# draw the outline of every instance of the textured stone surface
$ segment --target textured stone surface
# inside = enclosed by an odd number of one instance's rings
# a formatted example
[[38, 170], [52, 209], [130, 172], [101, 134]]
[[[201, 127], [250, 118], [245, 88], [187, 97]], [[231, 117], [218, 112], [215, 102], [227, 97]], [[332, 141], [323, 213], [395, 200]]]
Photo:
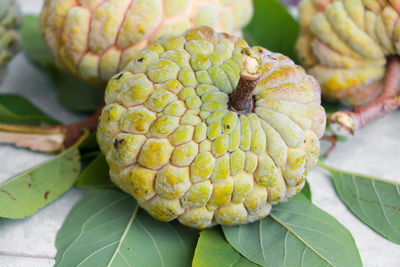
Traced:
[[[68, 212], [82, 194], [81, 190], [72, 190], [55, 202], [31, 217], [26, 219], [12, 221], [0, 219], [0, 267], [45, 267], [53, 265], [56, 251], [54, 245], [56, 233]], [[400, 182], [400, 169], [397, 162], [400, 157], [400, 143], [399, 139], [400, 125], [398, 121], [400, 111], [397, 111], [361, 130], [356, 136], [345, 143], [340, 143], [327, 162], [331, 166], [357, 172], [361, 172]], [[313, 193], [313, 202], [318, 206], [331, 214], [349, 229], [353, 235], [360, 250], [363, 262], [366, 267], [390, 266], [400, 266], [400, 246], [385, 240], [357, 220], [338, 199], [333, 189], [329, 178], [324, 171], [317, 170], [310, 173], [309, 179]], [[33, 101], [47, 112], [66, 122], [70, 122], [79, 119], [64, 111], [55, 101], [55, 93], [44, 90], [47, 81], [42, 76], [34, 71], [22, 57], [19, 58], [11, 63], [9, 74], [0, 88], [0, 93], [11, 92], [28, 95]], [[49, 158], [47, 155], [31, 152], [5, 145], [0, 145], [0, 182], [20, 172]], [[22, 0], [24, 12], [31, 12], [40, 10], [41, 0]], [[16, 69], [24, 71], [24, 79], [15, 73]]]

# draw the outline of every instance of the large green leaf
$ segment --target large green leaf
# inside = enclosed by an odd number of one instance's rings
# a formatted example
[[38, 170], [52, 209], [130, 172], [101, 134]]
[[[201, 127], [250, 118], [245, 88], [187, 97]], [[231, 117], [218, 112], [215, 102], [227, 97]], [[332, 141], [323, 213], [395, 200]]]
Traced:
[[250, 260], [258, 264], [265, 266], [349, 266], [355, 267], [362, 266], [361, 259], [353, 238], [349, 231], [345, 228], [335, 219], [315, 206], [301, 194], [290, 201], [279, 205], [273, 208], [271, 215], [264, 219], [252, 224], [230, 227], [224, 226], [223, 230], [228, 241], [235, 249]]
[[48, 161], [42, 164], [20, 174], [0, 185], [0, 217], [13, 218], [11, 219], [22, 218], [31, 215], [41, 208], [54, 200], [71, 188], [79, 174], [80, 170], [80, 155], [77, 147], [89, 133], [86, 133], [76, 144]]
[[57, 235], [56, 241], [57, 253], [55, 266], [145, 266], [190, 266], [198, 236], [198, 232], [185, 227], [176, 222], [170, 223], [159, 222], [153, 219], [143, 211], [139, 209], [132, 197], [118, 190], [93, 190], [87, 192], [71, 211]]
[[375, 178], [334, 169], [320, 163], [320, 165], [330, 172], [336, 190], [339, 196], [352, 213], [356, 215], [359, 219], [381, 235], [392, 242], [400, 244], [400, 183], [396, 183]]
[[296, 62], [298, 62], [295, 51], [295, 45], [298, 35], [299, 29], [299, 25], [279, 0], [254, 0], [254, 15], [252, 20], [248, 26], [244, 30], [244, 35], [247, 41], [251, 44], [265, 47], [272, 51], [281, 53], [289, 57]]
[[221, 233], [220, 228], [211, 228], [213, 229], [203, 230], [200, 234], [200, 236], [195, 252], [192, 265], [194, 267], [212, 267], [216, 266], [220, 267], [237, 266], [235, 267], [244, 266], [250, 267], [253, 266], [259, 266], [251, 262], [245, 258], [232, 247], [225, 239], [222, 232]]
[[85, 188], [112, 188], [116, 186], [111, 182], [109, 174], [109, 168], [104, 156], [104, 155], [100, 154], [87, 166], [78, 178], [76, 184], [77, 186]]
[[57, 124], [57, 121], [51, 118], [36, 107], [29, 101], [22, 97], [17, 95], [0, 95], [0, 123], [7, 124], [17, 124], [41, 126], [48, 126]]
[[57, 92], [60, 103], [69, 110], [80, 112], [91, 112], [96, 110], [103, 101], [104, 97], [104, 88], [89, 85], [62, 71], [57, 68], [40, 32], [39, 25], [39, 20], [37, 16], [30, 15], [24, 17], [24, 26], [21, 33], [22, 33], [23, 45], [25, 54], [29, 60], [41, 69], [54, 83], [54, 88]]

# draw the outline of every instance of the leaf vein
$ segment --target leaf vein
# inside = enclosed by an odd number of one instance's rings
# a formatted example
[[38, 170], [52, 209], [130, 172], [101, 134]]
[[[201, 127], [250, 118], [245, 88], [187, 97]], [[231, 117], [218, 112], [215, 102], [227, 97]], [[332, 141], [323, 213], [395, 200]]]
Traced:
[[391, 228], [392, 228], [395, 233], [399, 234], [399, 232], [395, 228], [388, 218], [385, 210], [380, 196], [378, 191], [377, 190], [375, 185], [375, 181], [373, 179], [372, 181], [372, 186], [377, 197], [380, 205], [380, 207], [383, 213], [385, 219], [388, 223]]
[[59, 265], [63, 262], [65, 255], [67, 252], [83, 234], [87, 223], [107, 209], [116, 204], [128, 198], [128, 196], [125, 196], [124, 198], [114, 201], [101, 209], [92, 215], [83, 223], [81, 227], [81, 231], [77, 237], [70, 243], [64, 251], [61, 257], [61, 259]]
[[332, 263], [326, 258], [315, 250], [314, 249], [310, 244], [303, 239], [297, 234], [286, 224], [278, 218], [272, 214], [270, 214], [270, 217], [276, 221], [280, 224], [297, 238], [312, 251], [330, 265], [333, 266], [335, 265]]
[[162, 266], [165, 266], [165, 264], [160, 250], [151, 233], [146, 229], [142, 223], [138, 220], [137, 222], [139, 226], [143, 229], [150, 238], [152, 241], [154, 245], [159, 256], [160, 260], [162, 264]]
[[[131, 226], [134, 219], [135, 219], [139, 208], [137, 204], [133, 211], [131, 217], [128, 222], [127, 226], [126, 226], [122, 235], [120, 239], [117, 247], [114, 253], [107, 266], [109, 267], [111, 263], [112, 263], [116, 256], [120, 251], [120, 249]], [[120, 254], [122, 255], [121, 252]]]
[[104, 249], [109, 247], [117, 243], [119, 241], [114, 241], [112, 242], [107, 245], [100, 248], [93, 252], [89, 255], [83, 259], [84, 260], [80, 262], [77, 266], [78, 267], [86, 261], [91, 257], [97, 253], [103, 250]]

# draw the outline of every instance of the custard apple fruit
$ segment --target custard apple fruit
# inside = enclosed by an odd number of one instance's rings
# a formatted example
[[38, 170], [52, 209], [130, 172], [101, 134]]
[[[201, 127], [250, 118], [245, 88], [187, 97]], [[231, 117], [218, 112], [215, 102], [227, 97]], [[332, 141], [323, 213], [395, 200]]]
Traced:
[[173, 33], [180, 33], [192, 26], [199, 25], [204, 25], [212, 27], [218, 30], [230, 33], [239, 33], [242, 27], [248, 23], [252, 16], [253, 11], [252, 0], [99, 0], [46, 0], [41, 16], [41, 29], [48, 44], [59, 65], [71, 73], [88, 82], [95, 84], [105, 83], [116, 73], [122, 70], [140, 50], [147, 46], [155, 39], [164, 34]]
[[[97, 133], [98, 142], [110, 166], [110, 175], [113, 182], [136, 199], [141, 207], [158, 220], [167, 221], [177, 219], [184, 225], [200, 229], [209, 227], [215, 224], [232, 225], [252, 222], [268, 215], [272, 205], [287, 200], [298, 193], [304, 186], [308, 171], [316, 165], [319, 154], [319, 138], [325, 130], [325, 113], [320, 104], [320, 89], [316, 80], [285, 56], [271, 52], [261, 47], [250, 48], [244, 40], [224, 33], [217, 33], [209, 27], [194, 27], [179, 35], [165, 35], [138, 53], [123, 72], [115, 75], [108, 83], [105, 99], [106, 104], [101, 115]], [[252, 109], [245, 113], [234, 110], [229, 99], [235, 91], [243, 68], [244, 51], [259, 55], [261, 79], [249, 99], [254, 102]]]
[[301, 35], [297, 44], [297, 48], [300, 59], [311, 75], [315, 76], [322, 86], [322, 93], [325, 98], [335, 100], [339, 99], [346, 103], [357, 106], [366, 104], [376, 98], [382, 90], [388, 56], [399, 55], [400, 51], [400, 6], [399, 1], [379, 0], [302, 0], [299, 9], [300, 13]]
[[21, 42], [18, 30], [22, 23], [22, 17], [20, 9], [16, 1], [14, 0], [0, 0], [0, 80], [2, 79], [5, 73], [5, 70], [9, 62], [17, 53], [20, 49], [21, 45], [20, 46]]

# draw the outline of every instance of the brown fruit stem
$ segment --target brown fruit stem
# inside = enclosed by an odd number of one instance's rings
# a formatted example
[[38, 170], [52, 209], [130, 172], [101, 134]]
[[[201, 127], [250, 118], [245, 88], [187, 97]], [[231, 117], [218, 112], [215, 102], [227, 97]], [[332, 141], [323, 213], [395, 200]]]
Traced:
[[246, 48], [242, 50], [243, 57], [242, 58], [242, 64], [243, 66], [240, 75], [240, 79], [236, 88], [230, 95], [230, 105], [233, 110], [241, 114], [252, 112], [254, 108], [254, 104], [253, 93], [254, 89], [256, 88], [261, 77], [260, 69], [261, 67], [261, 62], [260, 57], [255, 51], [250, 48]]
[[344, 133], [350, 133], [352, 134], [363, 127], [393, 111], [400, 106], [400, 96], [398, 95], [400, 88], [400, 56], [393, 56], [388, 58], [387, 70], [384, 82], [384, 86], [381, 95], [369, 104], [355, 108], [354, 111], [340, 111], [331, 115], [329, 121], [333, 124], [337, 124]]
[[91, 133], [97, 128], [98, 120], [104, 105], [101, 105], [97, 111], [92, 116], [77, 123], [66, 125], [59, 125], [48, 127], [32, 126], [20, 125], [0, 124], [0, 143], [9, 143], [21, 147], [28, 148], [35, 151], [46, 152], [56, 152], [61, 151], [75, 144], [83, 134], [83, 129], [88, 129]]

